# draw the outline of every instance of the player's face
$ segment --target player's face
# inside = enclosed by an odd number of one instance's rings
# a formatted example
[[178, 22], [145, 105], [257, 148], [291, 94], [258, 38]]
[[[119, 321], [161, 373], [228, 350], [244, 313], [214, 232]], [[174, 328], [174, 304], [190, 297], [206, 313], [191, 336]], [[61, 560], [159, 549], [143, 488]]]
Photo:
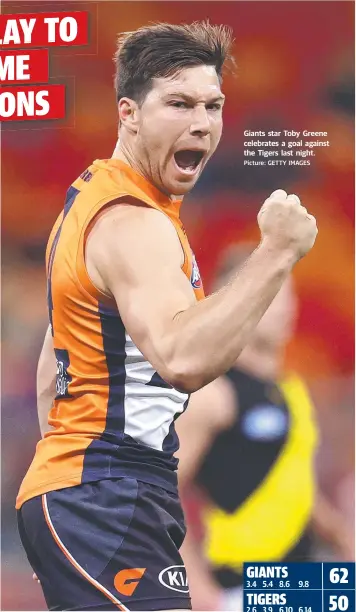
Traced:
[[197, 181], [209, 159], [217, 148], [222, 132], [222, 108], [224, 99], [215, 69], [210, 66], [199, 66], [184, 70], [174, 77], [155, 79], [153, 87], [147, 95], [139, 111], [139, 126], [136, 142], [138, 155], [144, 168], [145, 174], [164, 192], [171, 195], [182, 195], [190, 191]]

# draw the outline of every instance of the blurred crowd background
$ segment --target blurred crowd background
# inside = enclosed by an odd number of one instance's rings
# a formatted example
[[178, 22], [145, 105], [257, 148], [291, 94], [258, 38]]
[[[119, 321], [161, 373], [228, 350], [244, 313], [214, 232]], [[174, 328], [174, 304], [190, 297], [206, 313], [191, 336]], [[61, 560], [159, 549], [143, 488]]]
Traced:
[[[286, 354], [286, 368], [298, 371], [309, 385], [316, 406], [321, 438], [316, 467], [321, 488], [343, 514], [350, 531], [350, 539], [354, 538], [354, 100], [354, 2], [109, 2], [32, 4], [31, 11], [84, 10], [90, 11], [90, 43], [88, 47], [51, 49], [50, 80], [67, 84], [67, 116], [65, 121], [8, 123], [2, 128], [2, 574], [2, 610], [44, 610], [41, 589], [34, 583], [17, 535], [14, 503], [19, 485], [31, 460], [40, 434], [36, 417], [35, 378], [37, 362], [47, 323], [44, 253], [49, 230], [63, 205], [66, 188], [94, 159], [111, 157], [115, 145], [117, 118], [113, 86], [115, 35], [154, 21], [187, 22], [205, 18], [234, 27], [237, 77], [227, 75], [223, 87], [227, 97], [222, 144], [193, 193], [186, 198], [182, 216], [208, 293], [220, 252], [233, 241], [258, 240], [256, 216], [264, 199], [277, 187], [298, 195], [318, 220], [319, 234], [315, 249], [297, 268], [294, 276], [300, 302], [297, 332]], [[243, 131], [267, 130], [327, 131], [331, 147], [318, 149], [310, 167], [243, 167]], [[5, 2], [2, 13], [24, 12], [30, 10], [19, 2]], [[332, 559], [334, 554], [320, 543], [319, 559]]]

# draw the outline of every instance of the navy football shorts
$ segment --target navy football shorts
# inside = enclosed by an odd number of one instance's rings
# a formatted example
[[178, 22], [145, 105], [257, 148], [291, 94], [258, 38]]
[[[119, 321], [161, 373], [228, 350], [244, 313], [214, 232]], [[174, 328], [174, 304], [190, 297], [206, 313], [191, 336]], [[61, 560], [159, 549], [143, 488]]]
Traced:
[[184, 517], [178, 496], [159, 487], [129, 478], [119, 478], [80, 485], [51, 492], [26, 501], [18, 513], [18, 522], [21, 539], [31, 565], [40, 581], [49, 610], [138, 610], [191, 609], [186, 573], [179, 550], [185, 535]]

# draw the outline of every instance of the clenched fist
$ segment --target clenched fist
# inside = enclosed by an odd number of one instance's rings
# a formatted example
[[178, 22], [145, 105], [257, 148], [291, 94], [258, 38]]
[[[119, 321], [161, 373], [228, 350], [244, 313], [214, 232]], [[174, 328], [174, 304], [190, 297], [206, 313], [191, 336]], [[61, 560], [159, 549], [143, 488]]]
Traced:
[[263, 241], [267, 241], [275, 248], [279, 250], [292, 250], [295, 254], [296, 262], [305, 255], [313, 247], [318, 231], [315, 218], [302, 206], [298, 197], [295, 194], [289, 195], [283, 190], [279, 189], [272, 193], [270, 197], [263, 204], [257, 218]]

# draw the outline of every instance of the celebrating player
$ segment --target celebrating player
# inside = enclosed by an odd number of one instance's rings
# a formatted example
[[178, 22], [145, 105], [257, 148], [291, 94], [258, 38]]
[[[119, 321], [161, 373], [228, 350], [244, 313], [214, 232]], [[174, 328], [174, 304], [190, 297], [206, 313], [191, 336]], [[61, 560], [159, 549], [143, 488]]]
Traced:
[[41, 583], [49, 609], [66, 610], [157, 610], [190, 609], [190, 599], [180, 550], [185, 534], [184, 519], [177, 491], [175, 419], [185, 410], [190, 395], [229, 369], [295, 264], [313, 247], [317, 232], [315, 220], [295, 196], [278, 189], [264, 202], [258, 217], [262, 240], [239, 275], [218, 292], [205, 300], [200, 275], [179, 215], [182, 199], [193, 187], [219, 143], [222, 131], [222, 68], [229, 58], [232, 36], [228, 28], [202, 23], [180, 26], [159, 23], [122, 36], [116, 56], [120, 140], [111, 160], [96, 160], [69, 188], [64, 208], [51, 233], [47, 250], [48, 303], [50, 324], [38, 366], [38, 409], [43, 431], [51, 426], [37, 446], [33, 461], [19, 491], [17, 503], [20, 534], [29, 559]]

